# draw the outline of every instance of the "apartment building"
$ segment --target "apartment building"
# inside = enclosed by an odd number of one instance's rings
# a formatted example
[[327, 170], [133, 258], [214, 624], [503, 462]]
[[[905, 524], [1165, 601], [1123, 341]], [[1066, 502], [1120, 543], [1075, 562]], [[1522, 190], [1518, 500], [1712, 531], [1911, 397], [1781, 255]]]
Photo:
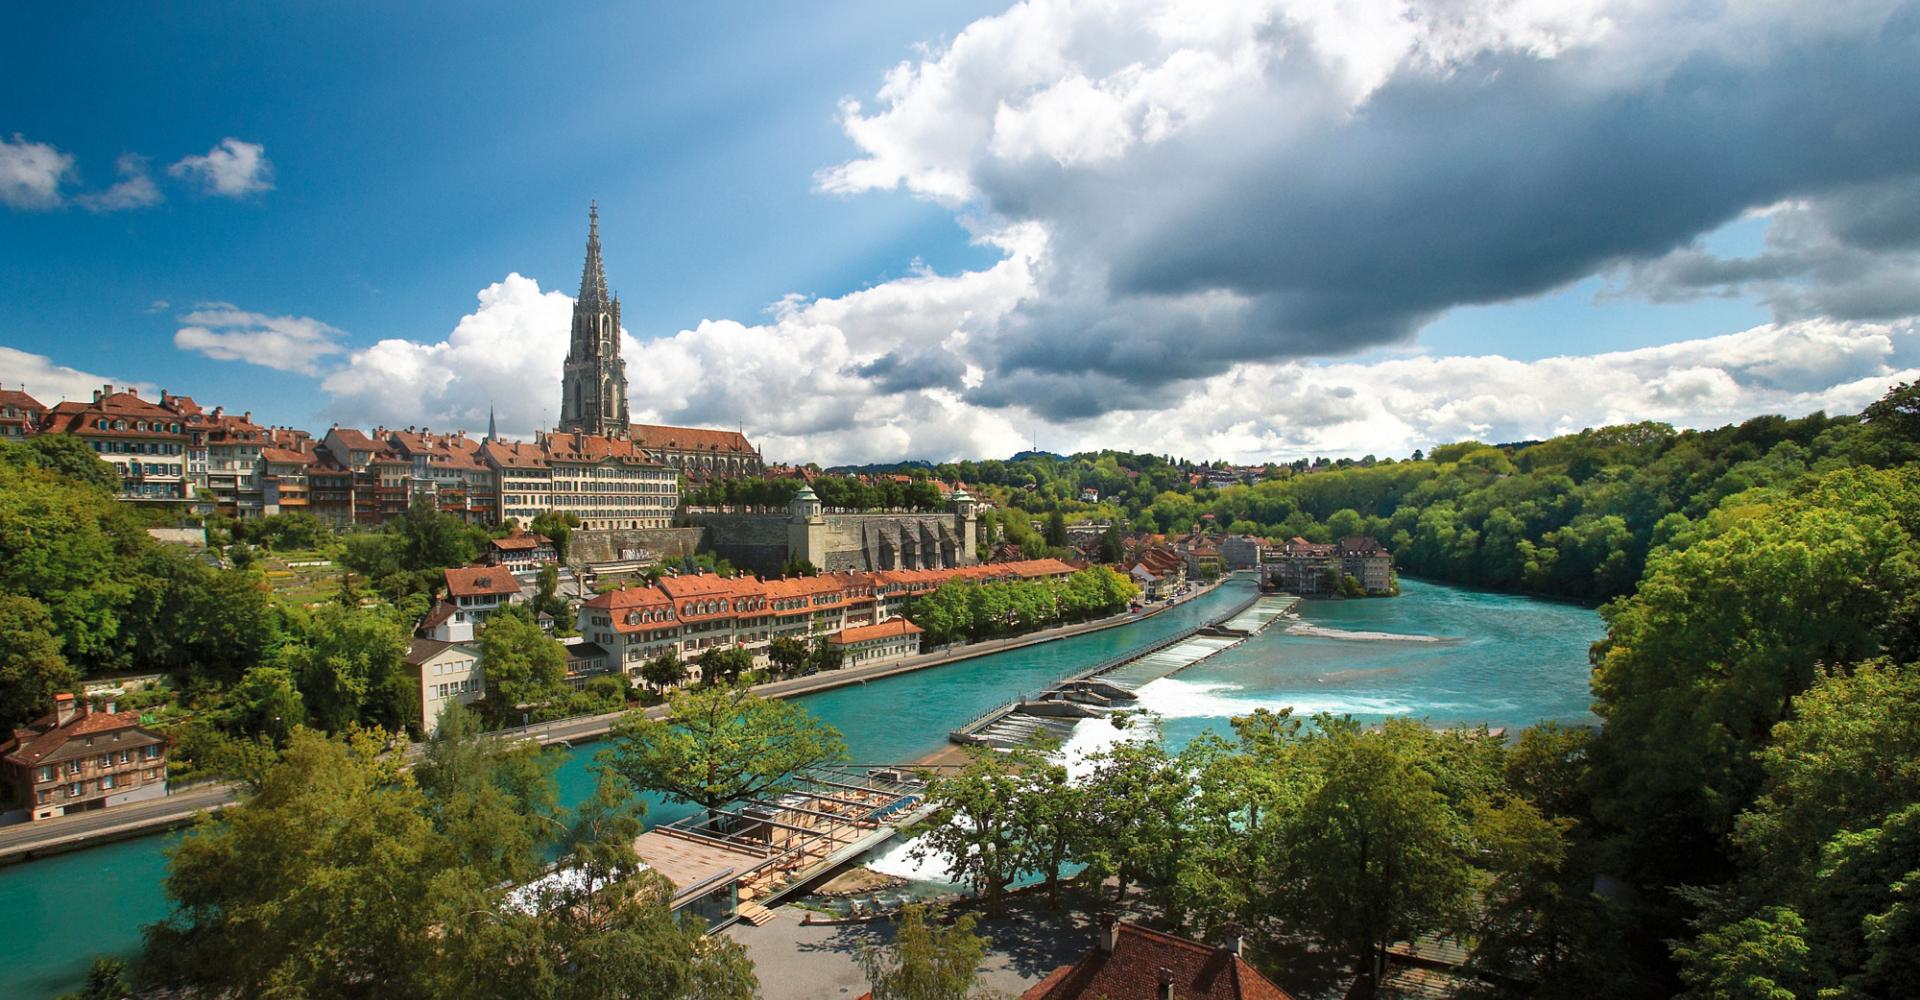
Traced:
[[24, 387], [20, 390], [10, 390], [0, 389], [0, 438], [19, 440], [39, 432], [47, 411], [46, 407], [33, 397], [25, 392]]
[[91, 402], [73, 401], [61, 402], [48, 411], [42, 428], [49, 433], [72, 433], [101, 458], [114, 466], [121, 478], [121, 499], [186, 503], [191, 497], [188, 458], [189, 433], [181, 415], [140, 397], [135, 389], [116, 390], [110, 383], [95, 391]]
[[669, 651], [690, 662], [709, 649], [740, 646], [753, 653], [757, 664], [764, 665], [768, 646], [774, 638], [832, 641], [872, 662], [918, 652], [919, 632], [896, 628], [871, 632], [873, 626], [903, 619], [908, 600], [951, 580], [1063, 579], [1076, 571], [1075, 566], [1054, 559], [938, 569], [831, 573], [810, 577], [762, 580], [749, 576], [725, 578], [710, 574], [668, 576], [652, 586], [638, 586], [601, 594], [585, 602], [578, 611], [577, 630], [633, 676], [645, 661]]
[[99, 712], [70, 693], [57, 694], [53, 713], [14, 731], [6, 743], [0, 745], [0, 770], [33, 821], [159, 797], [166, 794], [168, 738], [141, 726], [138, 711], [117, 712], [111, 700]]

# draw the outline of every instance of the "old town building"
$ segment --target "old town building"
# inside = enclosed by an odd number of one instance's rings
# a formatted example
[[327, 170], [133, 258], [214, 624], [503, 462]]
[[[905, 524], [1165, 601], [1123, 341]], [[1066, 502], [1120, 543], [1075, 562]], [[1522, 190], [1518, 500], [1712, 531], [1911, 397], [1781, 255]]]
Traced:
[[630, 587], [597, 595], [579, 607], [577, 629], [585, 639], [603, 648], [630, 675], [636, 675], [642, 663], [669, 651], [690, 662], [712, 648], [746, 647], [764, 665], [769, 644], [776, 638], [836, 641], [871, 662], [908, 655], [919, 650], [919, 633], [900, 628], [865, 633], [864, 628], [903, 618], [908, 599], [934, 591], [942, 583], [959, 578], [973, 581], [1063, 579], [1076, 571], [1075, 566], [1051, 558], [1018, 562], [935, 569], [824, 573], [815, 576], [762, 580], [749, 576], [725, 577], [705, 573], [663, 577], [656, 585]]
[[57, 694], [53, 713], [14, 731], [8, 741], [0, 746], [0, 765], [17, 801], [24, 804], [32, 821], [164, 796], [167, 788], [167, 738], [142, 726], [138, 711], [117, 712], [111, 700], [99, 712], [70, 693]]
[[670, 527], [679, 502], [678, 478], [672, 469], [653, 460], [644, 451], [626, 439], [558, 432], [541, 436], [538, 441], [551, 478], [550, 508], [575, 515], [583, 529], [629, 529]]
[[48, 432], [73, 434], [101, 458], [114, 466], [121, 479], [120, 497], [127, 500], [186, 502], [192, 497], [187, 465], [189, 436], [182, 416], [143, 398], [132, 388], [117, 391], [109, 384], [94, 392], [91, 402], [69, 401], [57, 404], [47, 413], [43, 428]]
[[665, 464], [681, 472], [691, 481], [698, 482], [717, 479], [750, 478], [762, 475], [766, 471], [760, 453], [741, 432], [710, 429], [644, 424], [633, 424], [629, 430], [630, 439]]
[[0, 389], [0, 438], [19, 440], [39, 432], [48, 408], [23, 390]]

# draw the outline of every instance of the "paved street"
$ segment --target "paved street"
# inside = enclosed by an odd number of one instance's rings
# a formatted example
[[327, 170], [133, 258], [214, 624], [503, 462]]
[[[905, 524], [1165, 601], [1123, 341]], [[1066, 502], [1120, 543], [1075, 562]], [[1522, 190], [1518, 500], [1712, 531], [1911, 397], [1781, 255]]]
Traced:
[[[856, 962], [861, 943], [884, 944], [892, 939], [892, 922], [830, 926], [801, 924], [804, 911], [790, 905], [777, 910], [775, 920], [761, 927], [739, 923], [722, 932], [743, 944], [757, 968], [764, 1000], [811, 1000], [859, 996], [868, 988]], [[1015, 997], [1057, 967], [1077, 959], [1094, 941], [1091, 923], [1071, 912], [1052, 912], [1036, 899], [1017, 899], [1011, 904], [1008, 916], [990, 921], [982, 920], [975, 930], [989, 939], [989, 953], [982, 967], [982, 985]]]
[[46, 820], [0, 827], [0, 859], [13, 860], [15, 855], [30, 851], [64, 848], [75, 841], [98, 837], [110, 839], [116, 834], [163, 827], [182, 822], [200, 810], [220, 807], [235, 801], [232, 786], [222, 784], [197, 787], [183, 793], [159, 799]]

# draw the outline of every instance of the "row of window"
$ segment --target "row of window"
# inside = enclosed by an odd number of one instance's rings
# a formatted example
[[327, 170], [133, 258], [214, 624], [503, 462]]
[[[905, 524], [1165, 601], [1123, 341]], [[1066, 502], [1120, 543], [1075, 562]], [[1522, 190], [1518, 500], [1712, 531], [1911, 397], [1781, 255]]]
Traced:
[[[131, 776], [108, 774], [100, 777], [97, 782], [83, 781], [73, 781], [61, 787], [67, 799], [79, 798], [87, 794], [90, 788], [96, 788], [100, 792], [109, 792], [117, 788], [137, 784], [131, 780]], [[40, 789], [37, 794], [37, 802], [42, 805], [49, 803], [53, 789]], [[158, 780], [159, 773], [157, 767], [141, 772], [145, 781], [150, 782]]]
[[115, 419], [111, 421], [103, 418], [96, 418], [94, 425], [96, 429], [129, 430], [158, 432], [178, 434], [182, 432], [182, 425], [176, 422], [170, 423], [159, 421], [136, 420], [131, 422], [124, 419]]
[[149, 442], [137, 442], [117, 440], [92, 440], [90, 445], [99, 454], [160, 454], [167, 455], [182, 454], [183, 446], [176, 444]]
[[441, 699], [467, 693], [484, 691], [481, 679], [476, 678], [434, 685], [432, 689], [434, 698]]
[[[98, 767], [106, 768], [133, 763], [135, 750], [128, 749], [99, 755], [94, 760]], [[37, 777], [38, 782], [51, 782], [59, 777], [60, 765], [45, 765], [38, 768]], [[138, 749], [138, 756], [145, 761], [157, 760], [160, 755], [160, 747], [155, 743]], [[64, 768], [67, 776], [74, 776], [81, 773], [86, 763], [86, 759], [76, 758], [66, 762]]]

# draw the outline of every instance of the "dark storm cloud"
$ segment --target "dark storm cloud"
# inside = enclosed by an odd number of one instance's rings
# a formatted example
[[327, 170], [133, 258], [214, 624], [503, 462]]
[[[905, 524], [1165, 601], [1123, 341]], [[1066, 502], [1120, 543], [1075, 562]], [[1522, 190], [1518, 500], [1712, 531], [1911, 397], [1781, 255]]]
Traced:
[[1908, 175], [1848, 188], [1774, 210], [1764, 249], [1749, 257], [1723, 258], [1695, 245], [1629, 268], [1625, 292], [1661, 302], [1684, 301], [1705, 296], [1753, 295], [1770, 307], [1781, 321], [1818, 317], [1852, 320], [1888, 320], [1920, 313], [1920, 176]]
[[[978, 345], [993, 380], [969, 397], [983, 403], [1019, 402], [1060, 418], [1124, 407], [1129, 394], [1220, 372], [1235, 362], [1340, 355], [1403, 339], [1445, 309], [1540, 294], [1621, 263], [1659, 259], [1752, 207], [1852, 188], [1877, 192], [1835, 227], [1862, 250], [1909, 245], [1920, 213], [1909, 198], [1920, 155], [1920, 18], [1909, 4], [1880, 26], [1846, 38], [1796, 39], [1775, 28], [1765, 58], [1698, 52], [1637, 83], [1604, 63], [1621, 52], [1577, 48], [1554, 59], [1484, 57], [1443, 74], [1405, 67], [1352, 114], [1304, 116], [1275, 91], [1163, 144], [1139, 147], [1120, 162], [1070, 168], [1043, 157], [983, 163], [974, 177], [988, 206], [1004, 217], [1047, 222], [1052, 263], [1037, 296]], [[1920, 308], [1896, 283], [1869, 283], [1799, 300], [1799, 314], [1904, 315]], [[1087, 378], [1092, 391], [1017, 398], [1008, 389], [1020, 374]], [[1705, 282], [1720, 285], [1758, 279], [1749, 273]]]
[[881, 392], [907, 392], [933, 388], [958, 387], [965, 373], [964, 362], [946, 349], [935, 346], [919, 349], [904, 347], [893, 350], [869, 362], [852, 367], [849, 373], [872, 381]]

